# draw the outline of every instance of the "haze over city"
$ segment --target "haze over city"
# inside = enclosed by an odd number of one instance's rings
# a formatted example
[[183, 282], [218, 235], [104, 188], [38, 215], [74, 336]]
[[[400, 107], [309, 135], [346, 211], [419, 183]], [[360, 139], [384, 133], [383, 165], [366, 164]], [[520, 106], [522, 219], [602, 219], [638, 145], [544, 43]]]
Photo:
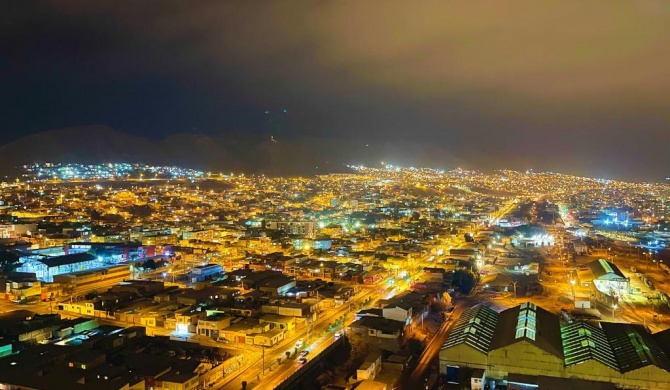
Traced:
[[[487, 4], [431, 1], [418, 5], [395, 2], [360, 1], [354, 4], [310, 2], [271, 3], [204, 1], [196, 6], [182, 2], [5, 1], [2, 5], [2, 95], [0, 103], [0, 142], [4, 143], [45, 130], [100, 124], [134, 135], [158, 139], [175, 134], [234, 135], [242, 134], [303, 142], [309, 147], [315, 138], [343, 140], [380, 149], [391, 144], [395, 155], [380, 156], [397, 164], [492, 169], [548, 170], [599, 177], [660, 181], [667, 177], [670, 103], [670, 11], [663, 1], [588, 3], [577, 6], [560, 1]], [[357, 164], [335, 147], [326, 160]], [[419, 152], [424, 145], [432, 145], [433, 151]]]

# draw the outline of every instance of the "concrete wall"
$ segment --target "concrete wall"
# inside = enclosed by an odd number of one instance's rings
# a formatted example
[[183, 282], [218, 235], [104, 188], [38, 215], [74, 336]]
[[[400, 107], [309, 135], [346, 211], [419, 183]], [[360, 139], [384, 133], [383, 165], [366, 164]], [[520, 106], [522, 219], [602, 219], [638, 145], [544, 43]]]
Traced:
[[503, 379], [508, 372], [531, 375], [562, 376], [563, 359], [546, 352], [525, 340], [513, 344], [509, 346], [497, 349], [489, 352], [488, 364], [493, 368], [490, 372], [489, 376], [496, 379]]
[[670, 389], [670, 373], [669, 373], [654, 366], [649, 366], [628, 372], [624, 374], [622, 384], [626, 385], [627, 387], [642, 388], [665, 390]]
[[608, 382], [612, 380], [612, 378], [622, 377], [621, 373], [613, 369], [594, 360], [590, 360], [585, 362], [567, 367], [564, 368], [563, 376], [569, 378], [576, 377], [583, 379]]
[[62, 303], [60, 304], [63, 308], [64, 311], [81, 314], [85, 315], [94, 316], [95, 310], [92, 303], [82, 302], [77, 303]]
[[622, 374], [617, 371], [592, 359], [566, 368], [562, 359], [548, 353], [526, 341], [521, 342], [489, 352], [488, 356], [465, 344], [455, 346], [440, 352], [439, 362], [440, 366], [440, 373], [446, 373], [447, 366], [454, 366], [487, 369], [487, 377], [494, 379], [505, 379], [509, 373], [515, 373], [536, 376], [541, 375], [555, 377], [572, 378], [613, 383], [620, 387], [627, 388], [670, 390], [670, 373], [653, 366], [648, 366]]
[[488, 359], [487, 355], [466, 344], [460, 344], [453, 347], [440, 351], [439, 358], [440, 373], [445, 374], [447, 366], [453, 366], [486, 369], [488, 368]]

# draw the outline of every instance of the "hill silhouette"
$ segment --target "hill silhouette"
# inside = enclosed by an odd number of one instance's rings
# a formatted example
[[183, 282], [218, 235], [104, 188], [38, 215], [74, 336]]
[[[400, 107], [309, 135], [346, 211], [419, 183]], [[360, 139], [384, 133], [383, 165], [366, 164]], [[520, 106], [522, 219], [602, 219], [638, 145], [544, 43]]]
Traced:
[[268, 136], [241, 134], [229, 134], [211, 135], [183, 133], [156, 140], [132, 135], [101, 125], [91, 125], [46, 131], [21, 138], [0, 147], [0, 169], [4, 175], [18, 166], [38, 162], [51, 162], [92, 164], [114, 162], [143, 163], [157, 165], [173, 165], [209, 171], [261, 173], [269, 175], [308, 175], [348, 171], [346, 164], [377, 165], [385, 159], [389, 162], [433, 166], [438, 162], [445, 167], [462, 165], [462, 161], [441, 148], [432, 145], [413, 143], [396, 144], [389, 142], [371, 144], [367, 141], [351, 139], [334, 139], [305, 136], [285, 139], [275, 139]]

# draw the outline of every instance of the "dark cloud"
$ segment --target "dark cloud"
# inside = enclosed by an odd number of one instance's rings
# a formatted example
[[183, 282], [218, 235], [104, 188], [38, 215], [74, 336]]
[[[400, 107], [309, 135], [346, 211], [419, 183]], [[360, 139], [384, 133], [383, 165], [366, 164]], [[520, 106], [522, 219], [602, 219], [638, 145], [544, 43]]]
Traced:
[[[662, 177], [670, 160], [666, 151], [670, 135], [670, 5], [663, 1], [523, 2], [389, 1], [323, 2], [121, 1], [103, 2], [54, 0], [41, 2], [3, 1], [1, 6], [0, 127], [5, 141], [30, 132], [87, 123], [103, 123], [138, 134], [159, 136], [186, 131], [217, 133], [240, 129], [251, 132], [279, 132], [285, 135], [357, 136], [401, 145], [411, 139], [436, 144], [476, 166], [566, 170], [611, 176]], [[262, 113], [269, 109], [273, 114], [287, 108], [290, 114], [275, 122]]]

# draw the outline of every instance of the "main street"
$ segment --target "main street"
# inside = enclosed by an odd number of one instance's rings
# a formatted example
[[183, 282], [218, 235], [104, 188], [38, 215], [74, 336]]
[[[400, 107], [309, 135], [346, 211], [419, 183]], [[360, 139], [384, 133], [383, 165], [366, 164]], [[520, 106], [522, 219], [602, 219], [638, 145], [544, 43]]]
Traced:
[[[334, 309], [328, 310], [314, 322], [309, 340], [305, 331], [295, 333], [274, 347], [265, 349], [265, 376], [263, 370], [262, 355], [255, 351], [249, 361], [248, 365], [231, 377], [223, 378], [217, 389], [241, 390], [243, 380], [248, 383], [248, 390], [258, 386], [262, 380], [263, 388], [270, 388], [267, 383], [273, 383], [273, 387], [302, 367], [295, 360], [296, 344], [301, 338], [306, 342], [299, 350], [309, 350], [308, 359], [312, 358], [328, 346], [334, 341], [334, 334], [339, 331], [343, 331], [353, 320], [354, 308], [364, 303], [368, 298], [372, 298], [372, 302], [379, 298], [379, 285], [386, 283], [386, 278], [376, 285], [362, 287], [360, 292], [348, 302]], [[331, 323], [342, 316], [346, 316], [344, 325], [329, 331], [328, 328]], [[292, 358], [286, 359], [286, 352], [292, 353]], [[277, 366], [268, 371], [270, 367], [275, 366], [279, 360], [283, 361]]]
[[461, 304], [457, 305], [447, 318], [433, 338], [431, 339], [419, 358], [411, 372], [404, 372], [402, 384], [403, 389], [417, 388], [417, 384], [424, 383], [427, 378], [431, 373], [431, 369], [435, 364], [442, 346], [445, 342], [451, 328], [455, 322], [454, 318], [458, 318], [462, 312], [471, 306], [472, 302], [464, 300]]

